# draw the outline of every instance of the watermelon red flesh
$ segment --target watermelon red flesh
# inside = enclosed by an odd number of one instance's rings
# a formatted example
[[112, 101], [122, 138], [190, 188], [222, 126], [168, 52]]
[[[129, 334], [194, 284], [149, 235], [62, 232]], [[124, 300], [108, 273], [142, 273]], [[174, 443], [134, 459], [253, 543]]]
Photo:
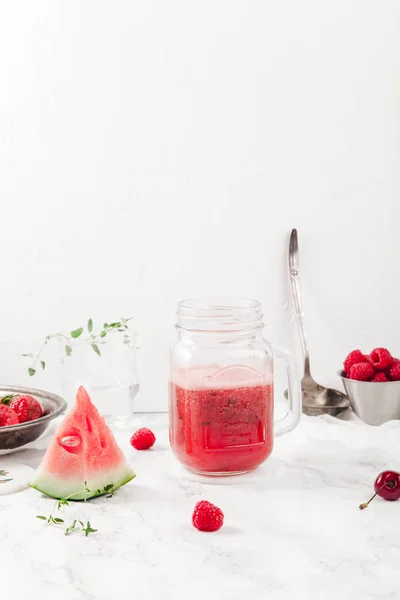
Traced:
[[[72, 495], [71, 500], [83, 500], [105, 493], [104, 487], [111, 484], [115, 490], [136, 477], [117, 444], [111, 431], [91, 401], [85, 389], [81, 387], [78, 391], [75, 407], [63, 420], [50, 444], [42, 461], [30, 485], [45, 494], [55, 498], [68, 497]], [[72, 440], [73, 444], [65, 443]], [[86, 486], [90, 491], [86, 491]]]

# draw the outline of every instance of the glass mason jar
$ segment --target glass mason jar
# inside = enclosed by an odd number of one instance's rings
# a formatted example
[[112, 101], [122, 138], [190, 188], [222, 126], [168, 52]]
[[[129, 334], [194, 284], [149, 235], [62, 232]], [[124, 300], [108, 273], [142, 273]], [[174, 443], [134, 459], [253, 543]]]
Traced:
[[218, 476], [242, 474], [254, 469], [264, 462], [272, 452], [274, 436], [289, 432], [298, 424], [301, 414], [301, 393], [300, 382], [293, 358], [287, 350], [275, 348], [274, 354], [286, 361], [288, 381], [288, 412], [283, 418], [274, 422], [273, 374], [273, 351], [270, 343], [263, 338], [262, 310], [259, 301], [247, 299], [191, 299], [178, 303], [177, 322], [178, 340], [171, 352], [169, 395], [170, 433], [170, 443], [176, 457], [186, 468], [201, 475]]

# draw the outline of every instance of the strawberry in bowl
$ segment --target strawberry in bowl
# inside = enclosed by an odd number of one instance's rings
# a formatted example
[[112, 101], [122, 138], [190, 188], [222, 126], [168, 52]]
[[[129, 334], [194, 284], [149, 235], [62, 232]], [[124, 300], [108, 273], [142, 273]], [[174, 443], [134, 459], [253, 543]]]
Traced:
[[65, 400], [59, 396], [45, 391], [18, 387], [0, 386], [0, 455], [10, 453], [27, 444], [36, 440], [47, 428], [51, 420], [57, 417], [65, 412], [67, 405]]
[[11, 399], [11, 401], [9, 405], [11, 409], [13, 409], [17, 415], [20, 423], [31, 421], [39, 418], [43, 416], [43, 411], [41, 406], [39, 402], [32, 396], [28, 395], [17, 395]]
[[342, 370], [338, 373], [342, 380], [352, 408], [356, 415], [365, 422], [371, 425], [379, 425], [387, 421], [400, 418], [400, 360], [394, 357], [388, 349], [380, 347], [374, 349], [368, 354], [363, 353], [360, 349], [354, 350], [345, 358]]

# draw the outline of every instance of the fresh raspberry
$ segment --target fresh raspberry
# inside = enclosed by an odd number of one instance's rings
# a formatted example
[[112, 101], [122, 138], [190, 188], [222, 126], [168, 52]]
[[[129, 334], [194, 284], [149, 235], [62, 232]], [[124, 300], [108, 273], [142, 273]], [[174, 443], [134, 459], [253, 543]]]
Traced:
[[349, 376], [351, 367], [356, 364], [360, 363], [367, 362], [367, 357], [358, 349], [351, 352], [350, 353], [346, 358], [343, 364], [344, 369], [345, 373]]
[[16, 413], [13, 409], [6, 405], [2, 404], [0, 404], [0, 427], [5, 426], [15, 425], [19, 423], [18, 415]]
[[361, 381], [371, 381], [375, 374], [375, 369], [371, 363], [366, 362], [364, 363], [359, 363], [352, 366], [350, 370], [350, 379]]
[[393, 381], [400, 381], [400, 360], [399, 362], [395, 362], [390, 368], [388, 372], [389, 379]]
[[37, 400], [31, 396], [27, 395], [20, 395], [13, 398], [9, 406], [15, 411], [18, 416], [20, 423], [35, 420], [41, 417], [43, 413], [41, 406]]
[[371, 381], [374, 382], [386, 382], [390, 381], [386, 376], [386, 375], [384, 372], [380, 371], [378, 372], [377, 372]]
[[224, 519], [224, 515], [221, 509], [207, 501], [200, 501], [195, 506], [192, 517], [192, 523], [198, 530], [211, 532], [219, 530], [222, 527]]
[[154, 433], [150, 429], [146, 428], [141, 428], [135, 432], [132, 436], [130, 440], [131, 446], [138, 450], [145, 450], [151, 448], [154, 444], [156, 440]]
[[385, 370], [393, 364], [393, 358], [388, 350], [384, 348], [376, 348], [371, 352], [369, 356], [369, 360], [376, 370], [381, 371]]

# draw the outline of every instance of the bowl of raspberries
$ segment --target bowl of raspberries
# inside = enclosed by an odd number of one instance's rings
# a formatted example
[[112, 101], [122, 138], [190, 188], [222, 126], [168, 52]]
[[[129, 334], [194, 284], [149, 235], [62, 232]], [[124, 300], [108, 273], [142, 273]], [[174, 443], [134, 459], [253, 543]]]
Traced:
[[344, 359], [343, 369], [338, 373], [342, 380], [352, 408], [356, 415], [365, 422], [371, 425], [380, 425], [388, 420], [400, 419], [400, 360], [394, 356], [385, 348], [376, 348], [366, 355], [360, 350], [354, 350]]
[[64, 413], [67, 406], [66, 401], [61, 397], [46, 391], [17, 387], [8, 387], [0, 386], [0, 455], [14, 451], [37, 439], [47, 428], [51, 420]]

